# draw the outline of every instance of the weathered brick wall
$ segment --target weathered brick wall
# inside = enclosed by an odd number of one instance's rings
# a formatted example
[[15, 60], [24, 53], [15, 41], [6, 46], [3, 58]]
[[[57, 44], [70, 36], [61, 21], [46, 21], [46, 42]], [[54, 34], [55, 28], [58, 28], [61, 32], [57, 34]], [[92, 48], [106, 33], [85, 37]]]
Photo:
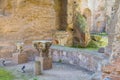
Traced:
[[107, 53], [110, 57], [109, 62], [110, 63], [105, 66], [104, 65], [102, 70], [103, 72], [103, 79], [107, 77], [108, 77], [112, 80], [120, 80], [120, 0], [116, 0], [114, 7], [115, 10], [113, 16], [112, 17], [111, 24], [108, 30], [109, 34], [108, 39], [109, 37], [109, 41], [108, 46], [106, 50], [106, 55]]
[[120, 57], [118, 57], [115, 61], [110, 64], [107, 65], [102, 67], [102, 70], [103, 74], [102, 75], [103, 79], [107, 77], [111, 79], [112, 80], [120, 80]]
[[[24, 43], [31, 43], [32, 40], [40, 39], [44, 39], [46, 38], [50, 39], [52, 37], [51, 32], [54, 29], [56, 29], [55, 24], [55, 15], [54, 4], [54, 0], [1, 0], [0, 1], [2, 1], [1, 4], [6, 4], [1, 7], [0, 8], [1, 12], [0, 13], [0, 36], [2, 40], [10, 41], [11, 40], [21, 40], [26, 42]], [[2, 11], [5, 13], [3, 15]], [[1, 9], [5, 9], [3, 10]]]

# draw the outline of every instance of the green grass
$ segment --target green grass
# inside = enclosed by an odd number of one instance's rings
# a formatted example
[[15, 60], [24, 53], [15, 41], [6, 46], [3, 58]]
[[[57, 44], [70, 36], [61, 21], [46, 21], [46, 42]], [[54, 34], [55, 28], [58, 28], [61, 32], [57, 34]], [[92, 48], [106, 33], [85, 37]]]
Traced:
[[82, 50], [92, 50], [90, 51], [94, 50], [98, 50], [100, 48], [96, 47], [87, 47], [85, 48], [81, 47], [77, 46], [79, 47], [73, 46], [71, 47], [74, 48], [78, 48]]
[[103, 37], [99, 40], [101, 41], [97, 41], [91, 40], [92, 41], [88, 44], [87, 48], [86, 46], [85, 48], [79, 45], [77, 46], [70, 46], [74, 48], [79, 48], [83, 50], [97, 50], [101, 47], [106, 47], [108, 44], [108, 38], [107, 37]]
[[87, 47], [89, 48], [81, 48], [79, 49], [88, 50], [98, 50], [100, 48], [95, 47], [97, 48], [91, 48]]
[[104, 36], [108, 36], [108, 34], [104, 32], [100, 33], [91, 33], [91, 35], [95, 35]]
[[8, 71], [3, 68], [0, 68], [0, 80], [14, 80], [14, 76], [11, 74], [12, 73]]
[[80, 46], [81, 45], [77, 46], [70, 46], [73, 48], [78, 48], [82, 50], [98, 50], [100, 48], [98, 47], [93, 43], [91, 43], [86, 47], [85, 48]]

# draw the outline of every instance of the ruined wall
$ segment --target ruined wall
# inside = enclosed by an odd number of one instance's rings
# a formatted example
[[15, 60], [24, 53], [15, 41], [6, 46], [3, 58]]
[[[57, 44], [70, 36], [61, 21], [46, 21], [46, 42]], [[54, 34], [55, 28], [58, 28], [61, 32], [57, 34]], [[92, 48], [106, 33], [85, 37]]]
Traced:
[[1, 1], [0, 13], [0, 40], [15, 40], [26, 41], [24, 42], [29, 43], [33, 40], [40, 39], [46, 39], [44, 38], [50, 39], [52, 37], [51, 32], [52, 30], [56, 29], [55, 24], [55, 11], [53, 5], [54, 7], [54, 0], [0, 0]]
[[67, 27], [67, 14], [68, 16], [67, 11], [67, 7], [68, 3], [67, 0], [54, 0], [55, 4], [54, 6], [56, 14], [56, 25], [58, 30], [64, 30], [65, 31]]
[[[105, 5], [105, 1], [99, 0], [43, 0], [45, 1], [41, 0], [0, 0], [0, 15], [1, 13], [0, 20], [0, 35], [1, 39], [23, 40], [27, 42], [29, 42], [32, 40], [39, 39], [50, 38], [51, 36], [51, 34], [50, 34], [52, 30], [56, 30], [56, 28], [60, 30], [65, 30], [72, 31], [73, 29], [73, 25], [74, 19], [73, 21], [74, 15], [74, 9], [75, 5], [73, 4], [77, 3], [79, 6], [78, 11], [80, 11], [82, 15], [84, 15], [86, 18], [91, 31], [102, 32], [106, 24], [105, 23], [105, 15], [104, 11]], [[70, 31], [71, 35], [73, 34]]]
[[49, 54], [53, 55], [52, 56], [53, 61], [55, 62], [59, 62], [67, 64], [75, 65], [77, 67], [82, 67], [88, 70], [95, 72], [100, 70], [101, 68], [101, 63], [106, 57], [99, 53], [94, 54], [94, 52], [87, 51], [78, 49], [72, 48], [61, 46], [53, 46], [55, 45], [51, 46]]
[[[70, 6], [74, 7], [72, 8], [69, 6], [68, 10], [71, 9], [74, 9], [72, 10], [71, 10], [73, 13], [73, 18], [74, 16], [74, 11], [75, 9], [74, 8], [76, 5], [74, 5], [74, 3], [75, 1], [77, 5], [78, 7], [77, 11], [78, 11], [83, 15], [84, 15], [86, 19], [91, 32], [93, 33], [94, 32], [98, 33], [96, 32], [102, 32], [106, 31], [107, 25], [106, 25], [108, 22], [108, 20], [112, 13], [112, 8], [114, 0], [110, 1], [111, 0], [104, 0], [106, 1], [100, 0], [70, 0], [69, 3], [73, 4]], [[69, 19], [71, 20], [70, 16]]]
[[120, 0], [115, 0], [114, 6], [113, 7], [114, 11], [113, 12], [113, 16], [111, 18], [110, 27], [109, 25], [108, 33], [108, 37], [109, 41], [108, 46], [106, 49], [106, 54], [108, 54], [110, 58], [109, 60], [109, 64], [108, 64], [104, 66], [103, 67], [103, 78], [107, 78], [107, 77], [113, 80], [120, 80], [120, 76], [119, 78], [120, 74], [120, 66], [119, 68], [120, 64], [120, 47], [119, 49], [120, 45], [120, 31], [119, 33], [120, 29]]

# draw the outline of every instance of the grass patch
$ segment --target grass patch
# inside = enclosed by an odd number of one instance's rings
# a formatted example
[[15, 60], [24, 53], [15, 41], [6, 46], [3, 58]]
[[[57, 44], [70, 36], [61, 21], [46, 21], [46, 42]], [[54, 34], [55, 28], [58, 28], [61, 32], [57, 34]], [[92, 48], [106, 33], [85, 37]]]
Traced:
[[95, 51], [99, 49], [100, 48], [81, 48], [79, 49], [86, 50]]
[[100, 33], [91, 33], [91, 35], [95, 35], [104, 36], [108, 36], [108, 34], [104, 32]]
[[58, 62], [61, 63], [62, 63], [62, 62], [61, 58]]
[[94, 43], [96, 42], [91, 41], [88, 45], [87, 47], [83, 47], [79, 45], [77, 46], [71, 46], [74, 48], [78, 48], [84, 50], [98, 50], [100, 48], [97, 46], [98, 45]]
[[14, 80], [14, 76], [11, 74], [12, 73], [8, 71], [3, 68], [0, 68], [0, 80]]
[[108, 38], [106, 37], [101, 37], [101, 39], [100, 40], [96, 40], [95, 42], [95, 40], [91, 40], [87, 47], [83, 47], [79, 45], [71, 46], [71, 47], [75, 48], [79, 48], [83, 50], [97, 50], [101, 47], [106, 47], [108, 44]]
[[76, 47], [78, 46], [72, 46], [72, 48], [78, 48], [82, 50], [92, 50], [90, 51], [94, 50], [98, 50], [100, 48], [96, 47], [91, 47], [93, 48], [89, 47], [85, 47], [87, 48], [79, 47], [80, 46]]

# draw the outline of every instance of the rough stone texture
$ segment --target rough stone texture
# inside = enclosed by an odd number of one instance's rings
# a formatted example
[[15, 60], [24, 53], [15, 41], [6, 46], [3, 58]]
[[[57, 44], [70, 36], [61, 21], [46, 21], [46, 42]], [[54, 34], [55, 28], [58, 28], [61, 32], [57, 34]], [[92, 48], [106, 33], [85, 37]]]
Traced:
[[26, 54], [24, 53], [13, 53], [12, 60], [14, 63], [19, 64], [27, 63], [28, 62], [28, 58]]
[[[5, 10], [5, 14], [4, 16], [1, 12], [0, 21], [0, 35], [1, 39], [6, 40], [21, 40], [26, 42], [24, 43], [29, 43], [32, 41], [30, 40], [42, 39], [49, 38], [49, 40], [52, 36], [51, 35], [51, 30], [56, 29], [55, 26], [55, 13], [53, 5], [54, 5], [54, 1], [52, 0], [7, 0], [5, 3], [6, 4], [4, 10]], [[4, 4], [4, 2], [6, 0], [2, 0], [1, 4]]]
[[66, 30], [67, 26], [67, 13], [66, 15], [67, 11], [67, 1], [69, 0], [54, 0], [55, 3], [54, 8], [56, 12], [56, 25], [59, 30]]
[[[51, 39], [53, 30], [59, 29], [68, 31], [70, 35], [68, 42], [69, 46], [70, 45], [72, 44], [73, 36], [73, 30], [74, 24], [73, 26], [74, 20], [74, 10], [75, 4], [76, 2], [78, 6], [79, 5], [78, 11], [80, 11], [82, 15], [84, 15], [86, 18], [88, 25], [91, 29], [92, 32], [94, 27], [96, 27], [95, 29], [100, 29], [97, 31], [100, 31], [103, 26], [102, 24], [104, 24], [104, 12], [100, 10], [99, 12], [99, 8], [101, 8], [101, 6], [104, 6], [104, 1], [100, 0], [0, 0], [0, 35], [1, 39], [0, 40], [8, 41], [16, 42], [17, 41], [24, 41], [26, 45], [26, 43], [31, 43], [32, 40], [47, 39]], [[99, 28], [96, 26], [96, 23], [100, 24]], [[97, 6], [98, 7], [94, 10], [95, 7], [93, 6]], [[93, 17], [97, 16], [98, 15], [98, 16], [97, 19]], [[112, 2], [111, 5], [110, 4], [109, 9], [111, 8]], [[98, 21], [94, 24], [93, 23], [94, 21]], [[109, 15], [111, 11], [112, 10], [109, 10]], [[96, 3], [96, 4], [94, 3], [95, 1]], [[101, 14], [99, 15], [97, 14]], [[96, 16], [93, 16], [94, 15]], [[0, 41], [1, 42], [3, 41]]]
[[99, 48], [98, 51], [100, 53], [104, 53], [105, 52], [105, 48]]
[[49, 49], [52, 44], [52, 41], [46, 40], [42, 40], [38, 41], [34, 41], [33, 44], [36, 49], [39, 53], [38, 61], [40, 61], [41, 65], [40, 65], [43, 71], [44, 70], [51, 69], [52, 67], [52, 59], [50, 54], [49, 53]]
[[54, 31], [53, 38], [53, 44], [65, 46], [69, 45], [67, 43], [68, 40], [69, 42], [69, 36], [68, 32], [64, 31], [56, 31], [55, 33]]
[[48, 57], [44, 57], [43, 60], [43, 70], [53, 69], [52, 68], [52, 58]]
[[37, 57], [36, 56], [35, 61], [39, 61], [41, 64], [40, 63], [41, 69], [41, 71], [45, 70], [52, 69], [52, 58], [50, 57]]
[[111, 78], [113, 80], [120, 80], [120, 66], [119, 68], [120, 62], [120, 57], [118, 57], [115, 61], [110, 64], [107, 65], [102, 67], [102, 69], [103, 75], [102, 73], [103, 79], [107, 77]]
[[82, 13], [76, 12], [76, 15], [74, 20], [75, 20], [74, 26], [73, 31], [74, 29], [73, 38], [74, 36], [73, 44], [76, 45], [83, 47], [86, 47], [89, 43], [91, 41], [89, 28], [87, 24], [87, 22], [85, 18], [80, 14]]
[[109, 40], [108, 47], [106, 49], [106, 55], [107, 53], [110, 57], [109, 64], [108, 64], [104, 66], [103, 67], [103, 78], [108, 77], [109, 77], [113, 80], [120, 80], [120, 76], [119, 78], [120, 74], [120, 66], [119, 68], [120, 64], [120, 47], [119, 49], [120, 41], [120, 37], [119, 39], [120, 34], [119, 29], [120, 31], [120, 0], [115, 0], [114, 6], [113, 9], [114, 7], [113, 17], [112, 15], [111, 25], [108, 30], [109, 32], [108, 36]]
[[35, 62], [34, 66], [35, 64], [34, 71], [35, 76], [36, 75], [40, 75], [41, 73], [41, 62], [39, 61], [35, 61]]
[[[75, 11], [75, 7], [78, 6], [77, 11], [78, 11], [85, 17], [89, 28], [92, 33], [101, 32], [106, 31], [106, 28], [110, 26], [105, 24], [109, 22], [106, 21], [110, 18], [112, 12], [111, 9], [113, 5], [112, 6], [112, 2], [113, 2], [115, 1], [106, 0], [110, 3], [106, 4], [106, 1], [98, 0], [55, 0], [55, 4], [54, 8], [55, 6], [56, 16], [56, 25], [58, 29], [66, 31], [64, 30], [66, 30], [70, 33], [71, 37], [69, 40], [71, 45], [73, 43], [71, 43], [74, 38], [73, 37], [73, 28], [75, 27], [74, 22], [75, 24], [75, 20], [74, 20], [76, 12]], [[107, 5], [110, 6], [106, 8], [108, 9], [105, 9]]]
[[[74, 20], [73, 20], [75, 12], [74, 11], [76, 6], [79, 6], [79, 8], [77, 9], [81, 14], [85, 16], [89, 27], [91, 32], [102, 32], [106, 30], [106, 26], [107, 20], [108, 19], [107, 16], [110, 17], [108, 16], [112, 16], [108, 14], [111, 14], [112, 12], [111, 10], [112, 6], [112, 2], [114, 1], [106, 0], [109, 1], [110, 4], [106, 4], [106, 1], [98, 0], [68, 0], [67, 9], [67, 15], [68, 13], [67, 17], [67, 21], [68, 27], [66, 28], [71, 29], [72, 29], [74, 25], [73, 26]], [[107, 11], [105, 9], [107, 5], [110, 7], [107, 7]], [[107, 12], [107, 14], [105, 13]]]
[[52, 46], [50, 49], [50, 54], [52, 54], [53, 61], [58, 62], [62, 62], [63, 63], [75, 65], [79, 67], [82, 67], [88, 70], [93, 71], [95, 72], [100, 70], [101, 68], [102, 61], [106, 60], [105, 59], [105, 55], [104, 57], [102, 54], [95, 52], [86, 51], [78, 49], [65, 47], [59, 46]]
[[12, 52], [13, 54], [16, 50], [15, 44], [12, 43], [8, 41], [0, 41], [0, 58], [11, 58], [12, 56]]
[[24, 49], [23, 53], [26, 53], [27, 57], [28, 55], [28, 60], [31, 61], [35, 60], [35, 56], [39, 56], [39, 52], [31, 45], [27, 45], [23, 47], [25, 48]]
[[[12, 58], [13, 52], [14, 54], [17, 50], [15, 43], [15, 41], [0, 41], [0, 58], [5, 58], [3, 59]], [[28, 60], [31, 61], [31, 60], [35, 60], [35, 56], [38, 56], [38, 51], [31, 45], [25, 45], [23, 48], [23, 53], [26, 53], [27, 57], [28, 55]]]
[[119, 46], [120, 43], [119, 42], [120, 37], [119, 39], [120, 33], [119, 32], [120, 28], [119, 24], [120, 22], [119, 17], [120, 19], [120, 13], [119, 15], [120, 11], [120, 8], [118, 8], [117, 7], [119, 7], [119, 0], [118, 1], [116, 0], [116, 3], [114, 3], [118, 5], [115, 6], [116, 8], [115, 12], [113, 16], [112, 15], [111, 25], [111, 27], [110, 25], [108, 32], [109, 30], [108, 37], [108, 41], [109, 39], [108, 44], [108, 46], [106, 50], [106, 54], [107, 52], [110, 56], [111, 55], [112, 58], [115, 54], [117, 58], [117, 54], [118, 56], [120, 51]]

